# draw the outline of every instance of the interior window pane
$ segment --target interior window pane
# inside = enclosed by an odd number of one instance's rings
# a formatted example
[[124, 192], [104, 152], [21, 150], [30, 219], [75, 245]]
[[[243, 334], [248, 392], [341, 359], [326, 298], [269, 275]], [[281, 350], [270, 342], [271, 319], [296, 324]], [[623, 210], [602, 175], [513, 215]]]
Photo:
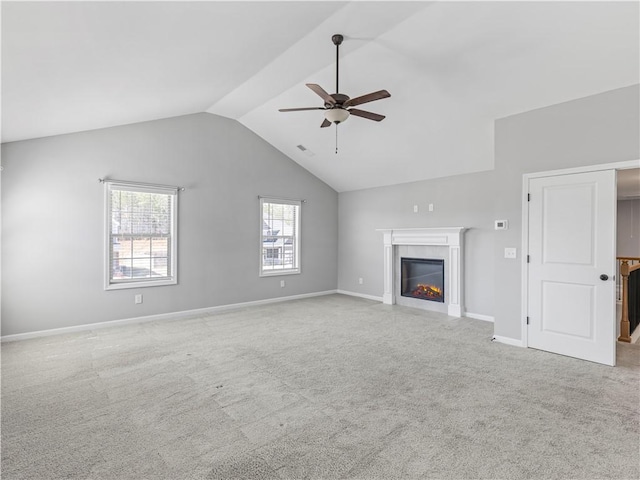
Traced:
[[149, 257], [151, 256], [151, 239], [148, 237], [138, 237], [133, 239], [133, 249], [132, 253], [134, 257], [138, 258]]
[[119, 273], [118, 274], [117, 278], [122, 279], [132, 279], [132, 258], [120, 258], [117, 268], [113, 270]]
[[152, 237], [151, 240], [151, 251], [153, 257], [168, 257], [168, 251], [169, 245], [168, 238], [164, 237]]
[[151, 269], [150, 259], [144, 259], [134, 258], [132, 261], [132, 269], [131, 276], [134, 278], [145, 278], [156, 277], [161, 276], [157, 273]]

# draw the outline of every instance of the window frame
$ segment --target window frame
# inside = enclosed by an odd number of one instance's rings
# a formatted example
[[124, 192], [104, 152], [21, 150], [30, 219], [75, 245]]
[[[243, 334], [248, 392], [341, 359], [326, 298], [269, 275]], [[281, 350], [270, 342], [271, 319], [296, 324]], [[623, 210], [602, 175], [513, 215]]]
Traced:
[[[302, 205], [303, 201], [279, 198], [275, 197], [259, 197], [259, 219], [260, 223], [259, 246], [259, 277], [269, 277], [285, 275], [295, 275], [301, 273], [301, 256], [300, 252], [301, 238], [301, 227]], [[289, 205], [297, 206], [297, 220], [293, 237], [294, 259], [294, 268], [272, 270], [264, 268], [263, 258], [264, 242], [265, 237], [263, 228], [264, 224], [264, 203], [274, 204]]]
[[[178, 263], [177, 253], [178, 249], [178, 187], [159, 186], [133, 182], [104, 181], [104, 209], [105, 214], [104, 223], [105, 230], [104, 237], [104, 290], [115, 290], [173, 285], [178, 283], [177, 269]], [[170, 244], [167, 261], [167, 276], [156, 279], [149, 278], [112, 281], [112, 259], [111, 255], [112, 239], [112, 222], [111, 193], [114, 190], [142, 193], [150, 193], [166, 195], [170, 196], [171, 204], [170, 235], [169, 233]]]

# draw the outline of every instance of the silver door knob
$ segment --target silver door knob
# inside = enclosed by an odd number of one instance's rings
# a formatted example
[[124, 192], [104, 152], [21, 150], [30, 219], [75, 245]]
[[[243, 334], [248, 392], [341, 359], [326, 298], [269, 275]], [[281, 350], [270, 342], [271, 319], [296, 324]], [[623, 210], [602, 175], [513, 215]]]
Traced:
[[608, 275], [604, 274], [601, 274], [599, 278], [603, 281], [607, 281], [609, 279]]

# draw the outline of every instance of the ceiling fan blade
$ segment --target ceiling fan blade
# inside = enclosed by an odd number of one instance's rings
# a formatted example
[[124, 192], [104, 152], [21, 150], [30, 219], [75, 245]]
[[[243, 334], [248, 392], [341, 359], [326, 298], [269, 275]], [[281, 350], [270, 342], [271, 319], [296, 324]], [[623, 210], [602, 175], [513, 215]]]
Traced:
[[324, 108], [322, 107], [304, 107], [300, 108], [291, 108], [279, 109], [280, 112], [286, 112], [299, 111], [318, 110], [324, 110]]
[[323, 88], [316, 84], [309, 84], [311, 83], [305, 85], [318, 95], [327, 103], [332, 104], [330, 105], [335, 105], [335, 101]]
[[389, 92], [385, 90], [381, 90], [376, 92], [371, 93], [358, 97], [348, 100], [344, 103], [344, 107], [354, 106], [381, 99], [387, 98], [391, 96]]
[[325, 118], [321, 125], [321, 128], [329, 127], [331, 124], [331, 122]]
[[383, 116], [385, 115], [382, 115], [366, 111], [357, 109], [351, 109], [349, 110], [350, 114], [364, 118], [376, 121], [380, 121], [387, 117]]

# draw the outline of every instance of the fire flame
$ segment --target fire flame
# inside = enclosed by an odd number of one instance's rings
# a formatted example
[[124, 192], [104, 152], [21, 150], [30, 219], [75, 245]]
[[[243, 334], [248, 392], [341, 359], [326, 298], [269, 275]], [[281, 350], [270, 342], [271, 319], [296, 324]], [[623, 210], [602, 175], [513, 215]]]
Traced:
[[442, 295], [442, 290], [436, 286], [423, 284], [418, 284], [412, 293], [415, 295], [423, 295], [436, 297]]

